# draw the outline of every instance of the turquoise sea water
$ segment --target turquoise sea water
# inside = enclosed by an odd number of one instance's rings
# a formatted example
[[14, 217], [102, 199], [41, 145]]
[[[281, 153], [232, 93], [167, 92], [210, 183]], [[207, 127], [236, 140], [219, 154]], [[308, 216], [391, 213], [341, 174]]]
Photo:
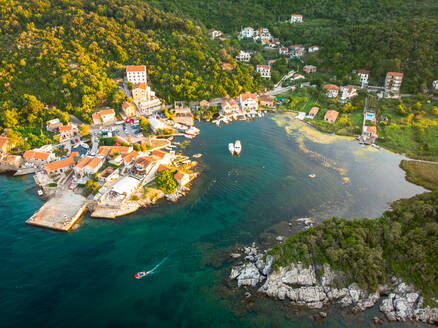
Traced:
[[[327, 159], [336, 161], [336, 167], [343, 169], [350, 182], [344, 183], [339, 170], [323, 166], [321, 160], [301, 151], [296, 141], [298, 134], [289, 135], [271, 119], [265, 118], [250, 122], [238, 122], [219, 128], [211, 124], [200, 123], [201, 134], [184, 152], [190, 154], [201, 152], [204, 156], [199, 161], [202, 172], [188, 196], [177, 204], [164, 203], [115, 220], [96, 220], [86, 216], [76, 231], [59, 233], [26, 225], [24, 221], [43, 204], [34, 191], [23, 191], [34, 184], [31, 177], [16, 178], [0, 175], [0, 296], [1, 327], [303, 327], [324, 326], [329, 327], [372, 326], [369, 319], [378, 312], [373, 310], [357, 317], [330, 307], [328, 319], [322, 323], [316, 323], [308, 312], [285, 308], [286, 304], [264, 299], [250, 305], [241, 300], [239, 293], [228, 296], [230, 289], [223, 281], [229, 269], [221, 251], [234, 245], [257, 241], [260, 234], [279, 222], [299, 217], [312, 216], [318, 219], [336, 214], [348, 218], [363, 216], [377, 217], [387, 208], [390, 201], [420, 193], [423, 189], [405, 181], [403, 172], [398, 167], [401, 156], [384, 151], [366, 152], [354, 141], [342, 139], [330, 144], [318, 144], [305, 139], [306, 147]], [[236, 139], [242, 140], [243, 150], [240, 158], [228, 155], [227, 144]], [[137, 281], [133, 276], [138, 271], [151, 269], [165, 259], [153, 275]], [[308, 178], [309, 173], [318, 174], [315, 179]]]

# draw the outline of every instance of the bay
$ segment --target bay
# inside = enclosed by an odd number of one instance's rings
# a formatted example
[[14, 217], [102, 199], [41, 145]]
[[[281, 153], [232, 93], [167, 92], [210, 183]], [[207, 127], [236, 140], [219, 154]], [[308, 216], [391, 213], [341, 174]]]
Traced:
[[[398, 166], [403, 156], [380, 150], [364, 148], [351, 139], [324, 136], [298, 125], [286, 115], [267, 116], [250, 122], [236, 122], [219, 128], [209, 123], [198, 123], [201, 133], [183, 152], [189, 154], [202, 153], [203, 157], [198, 160], [201, 173], [188, 196], [176, 204], [161, 203], [155, 206], [116, 220], [96, 220], [86, 216], [77, 229], [68, 233], [59, 233], [29, 226], [23, 222], [43, 204], [34, 190], [23, 191], [34, 184], [32, 177], [0, 176], [0, 265], [0, 314], [6, 327], [245, 327], [311, 327], [316, 325], [330, 327], [371, 326], [370, 316], [377, 314], [376, 309], [355, 317], [333, 308], [324, 323], [316, 323], [308, 312], [296, 310], [285, 311], [278, 302], [263, 300], [249, 308], [237, 294], [229, 294], [224, 282], [229, 264], [223, 260], [223, 251], [234, 245], [256, 242], [261, 234], [280, 222], [302, 217], [313, 217], [318, 221], [333, 215], [349, 218], [360, 217], [376, 217], [389, 208], [389, 202], [423, 192], [423, 188], [404, 181], [404, 173]], [[230, 156], [226, 145], [240, 138], [243, 148], [241, 156]], [[162, 262], [155, 273], [140, 280], [132, 278], [136, 272], [150, 269]], [[307, 176], [311, 173], [317, 174], [313, 180]]]

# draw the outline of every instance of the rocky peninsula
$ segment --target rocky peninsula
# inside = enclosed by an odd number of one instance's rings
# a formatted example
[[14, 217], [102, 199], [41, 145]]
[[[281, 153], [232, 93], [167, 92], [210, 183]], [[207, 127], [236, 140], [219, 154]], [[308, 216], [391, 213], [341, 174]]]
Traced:
[[[303, 306], [313, 309], [321, 309], [330, 304], [338, 304], [354, 313], [364, 311], [377, 305], [388, 321], [398, 321], [403, 322], [412, 320], [438, 325], [438, 308], [425, 306], [422, 291], [416, 290], [413, 286], [394, 276], [389, 277], [390, 284], [381, 285], [373, 292], [363, 289], [355, 282], [342, 286], [342, 282], [346, 280], [346, 273], [333, 270], [329, 264], [317, 265], [305, 265], [300, 262], [274, 268], [275, 258], [267, 250], [261, 251], [254, 243], [249, 247], [245, 247], [238, 252], [232, 253], [230, 257], [240, 262], [232, 267], [229, 277], [232, 280], [236, 280], [239, 287], [243, 286], [256, 288], [257, 292], [281, 301], [290, 301], [293, 305]], [[380, 318], [374, 317], [376, 323], [382, 322]], [[320, 312], [321, 317], [326, 316], [325, 312]]]

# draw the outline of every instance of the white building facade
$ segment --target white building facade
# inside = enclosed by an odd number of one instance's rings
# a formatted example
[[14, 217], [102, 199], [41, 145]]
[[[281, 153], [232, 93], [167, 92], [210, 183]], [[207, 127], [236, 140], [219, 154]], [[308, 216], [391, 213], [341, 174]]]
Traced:
[[147, 79], [146, 66], [142, 65], [140, 66], [127, 66], [126, 69], [126, 77], [127, 81], [132, 83], [135, 84], [139, 83], [143, 83], [147, 84]]
[[303, 21], [303, 16], [299, 14], [292, 14], [291, 16], [290, 23], [302, 23]]
[[271, 69], [269, 65], [257, 65], [256, 71], [260, 74], [262, 78], [270, 79], [271, 77]]

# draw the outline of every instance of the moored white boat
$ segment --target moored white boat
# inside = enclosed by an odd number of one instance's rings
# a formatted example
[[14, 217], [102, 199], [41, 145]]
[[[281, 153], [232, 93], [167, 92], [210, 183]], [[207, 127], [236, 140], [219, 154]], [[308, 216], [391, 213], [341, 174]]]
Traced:
[[232, 155], [233, 155], [235, 150], [234, 145], [233, 143], [229, 143], [228, 145], [228, 149], [231, 154]]
[[89, 145], [84, 142], [81, 142], [80, 144], [83, 148], [88, 149], [91, 147], [87, 146]]
[[234, 145], [234, 151], [238, 156], [241, 152], [241, 148], [242, 149], [240, 140], [236, 140], [235, 144]]

